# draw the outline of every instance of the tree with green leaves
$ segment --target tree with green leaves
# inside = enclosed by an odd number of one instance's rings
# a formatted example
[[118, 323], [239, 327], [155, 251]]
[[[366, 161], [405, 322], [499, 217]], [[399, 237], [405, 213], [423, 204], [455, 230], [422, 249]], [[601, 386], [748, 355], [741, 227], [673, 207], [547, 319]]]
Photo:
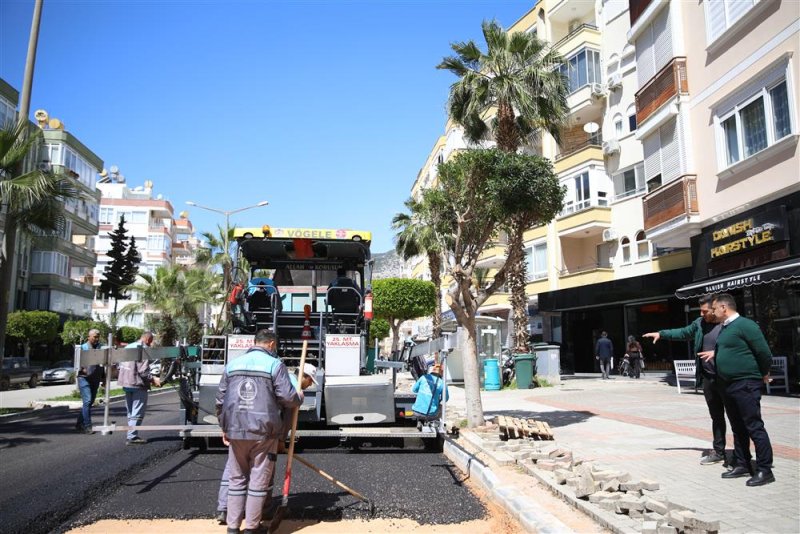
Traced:
[[438, 167], [438, 186], [424, 191], [423, 198], [431, 213], [431, 223], [440, 241], [449, 247], [448, 275], [453, 279], [446, 296], [457, 322], [464, 330], [467, 337], [467, 347], [462, 351], [468, 424], [472, 427], [483, 423], [483, 413], [479, 387], [476, 328], [475, 320], [479, 307], [506, 282], [507, 273], [523, 253], [521, 249], [511, 248], [503, 265], [499, 267], [491, 279], [481, 278], [477, 263], [490, 240], [500, 231], [506, 229], [518, 211], [536, 205], [544, 218], [561, 210], [564, 192], [552, 170], [548, 161], [541, 157], [507, 153], [496, 149], [466, 150]]
[[110, 249], [105, 253], [111, 260], [104, 269], [99, 289], [100, 294], [105, 298], [114, 298], [114, 307], [110, 317], [111, 330], [116, 332], [117, 324], [117, 313], [118, 301], [130, 299], [129, 287], [135, 283], [138, 272], [138, 266], [141, 260], [135, 245], [135, 239], [132, 235], [129, 240], [127, 236], [128, 231], [125, 226], [125, 218], [123, 214], [119, 220], [117, 228], [107, 234], [110, 238]]
[[23, 340], [24, 354], [26, 358], [30, 358], [30, 352], [31, 344], [36, 343], [47, 343], [54, 340], [58, 336], [59, 318], [57, 313], [46, 311], [16, 311], [8, 315], [7, 331], [9, 336]]
[[404, 202], [408, 213], [397, 213], [392, 219], [392, 228], [398, 232], [395, 238], [395, 248], [398, 254], [406, 261], [417, 255], [425, 255], [428, 263], [428, 268], [437, 296], [432, 316], [432, 338], [438, 338], [441, 334], [441, 300], [440, 295], [441, 287], [442, 255], [447, 244], [440, 242], [431, 223], [428, 208], [423, 202], [410, 198]]
[[0, 357], [4, 354], [8, 315], [8, 304], [11, 300], [11, 290], [13, 271], [13, 259], [16, 254], [17, 233], [22, 232], [31, 235], [62, 231], [65, 223], [64, 204], [66, 200], [79, 198], [80, 194], [73, 180], [63, 175], [37, 169], [29, 172], [24, 172], [24, 160], [40, 148], [42, 137], [41, 130], [30, 126], [26, 120], [20, 120], [16, 126], [0, 125], [0, 204], [5, 211], [5, 220], [0, 251]]
[[[466, 139], [474, 143], [484, 142], [493, 138], [500, 150], [515, 154], [521, 146], [533, 142], [542, 130], [547, 131], [558, 142], [569, 111], [567, 99], [569, 93], [567, 81], [559, 68], [564, 62], [563, 57], [546, 43], [530, 32], [506, 32], [496, 21], [483, 21], [482, 29], [487, 48], [485, 53], [474, 41], [453, 43], [451, 47], [456, 54], [445, 58], [436, 68], [448, 70], [460, 78], [451, 86], [448, 104], [449, 117], [463, 127]], [[507, 279], [514, 316], [514, 351], [518, 353], [527, 352], [528, 329], [525, 264], [523, 250], [523, 234], [529, 227], [550, 222], [545, 213], [539, 213], [537, 209], [517, 211], [508, 226], [508, 257], [517, 259], [507, 269]]]
[[64, 345], [80, 345], [86, 342], [88, 338], [88, 332], [92, 329], [97, 329], [100, 333], [101, 341], [105, 343], [111, 330], [108, 324], [102, 321], [95, 321], [87, 319], [73, 319], [65, 321], [60, 336]]
[[432, 282], [413, 279], [388, 278], [373, 281], [372, 287], [373, 295], [373, 306], [376, 317], [385, 319], [389, 323], [392, 333], [392, 352], [397, 351], [399, 342], [399, 328], [404, 321], [428, 315], [435, 309], [436, 290]]
[[387, 320], [380, 318], [374, 318], [369, 324], [368, 340], [370, 347], [374, 347], [376, 338], [379, 342], [389, 336], [390, 328], [389, 324]]

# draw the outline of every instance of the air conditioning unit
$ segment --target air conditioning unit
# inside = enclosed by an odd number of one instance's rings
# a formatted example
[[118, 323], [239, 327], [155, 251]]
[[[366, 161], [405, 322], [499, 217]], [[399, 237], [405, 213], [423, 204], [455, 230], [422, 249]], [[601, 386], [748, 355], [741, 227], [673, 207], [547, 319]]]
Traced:
[[609, 229], [604, 229], [602, 233], [602, 239], [606, 242], [615, 241], [618, 237], [617, 231], [611, 228], [607, 228]]
[[608, 77], [608, 81], [607, 85], [609, 90], [613, 90], [622, 86], [622, 74], [617, 72]]
[[603, 141], [602, 148], [604, 155], [609, 156], [620, 152], [620, 145], [618, 139], [609, 139], [611, 140]]
[[603, 84], [599, 83], [590, 83], [590, 88], [592, 96], [598, 98], [602, 98], [607, 96], [607, 89]]
[[50, 172], [51, 170], [51, 165], [49, 161], [43, 161], [39, 163], [38, 164], [38, 169], [41, 171], [46, 172]]

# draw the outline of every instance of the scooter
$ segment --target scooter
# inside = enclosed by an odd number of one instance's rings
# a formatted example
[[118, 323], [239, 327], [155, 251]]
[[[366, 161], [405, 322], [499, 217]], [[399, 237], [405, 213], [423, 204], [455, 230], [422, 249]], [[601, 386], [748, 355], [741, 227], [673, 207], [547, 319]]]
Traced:
[[503, 387], [509, 386], [514, 379], [515, 373], [514, 359], [512, 355], [504, 353], [502, 356], [503, 363], [502, 364], [502, 381]]

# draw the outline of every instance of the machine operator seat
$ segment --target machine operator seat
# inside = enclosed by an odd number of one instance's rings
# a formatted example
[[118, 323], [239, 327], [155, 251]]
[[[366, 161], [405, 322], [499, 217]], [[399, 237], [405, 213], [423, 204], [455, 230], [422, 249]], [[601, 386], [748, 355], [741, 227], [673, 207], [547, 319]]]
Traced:
[[354, 281], [347, 277], [340, 277], [333, 281], [329, 286], [327, 292], [327, 301], [331, 308], [334, 314], [357, 314], [361, 306], [362, 296], [360, 290]]

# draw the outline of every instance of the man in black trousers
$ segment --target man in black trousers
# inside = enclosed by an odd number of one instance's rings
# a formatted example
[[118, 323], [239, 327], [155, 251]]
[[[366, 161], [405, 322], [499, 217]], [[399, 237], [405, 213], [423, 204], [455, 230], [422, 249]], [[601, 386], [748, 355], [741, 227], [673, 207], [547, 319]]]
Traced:
[[724, 385], [718, 378], [714, 360], [702, 361], [698, 355], [703, 351], [713, 351], [721, 329], [721, 324], [717, 320], [711, 308], [713, 295], [705, 295], [699, 299], [700, 317], [685, 327], [676, 329], [664, 330], [644, 334], [642, 337], [652, 339], [654, 343], [661, 339], [667, 340], [692, 341], [695, 354], [696, 376], [697, 384], [702, 386], [704, 395], [712, 421], [713, 445], [713, 452], [699, 460], [701, 465], [709, 465], [725, 461], [726, 430], [724, 390]]

